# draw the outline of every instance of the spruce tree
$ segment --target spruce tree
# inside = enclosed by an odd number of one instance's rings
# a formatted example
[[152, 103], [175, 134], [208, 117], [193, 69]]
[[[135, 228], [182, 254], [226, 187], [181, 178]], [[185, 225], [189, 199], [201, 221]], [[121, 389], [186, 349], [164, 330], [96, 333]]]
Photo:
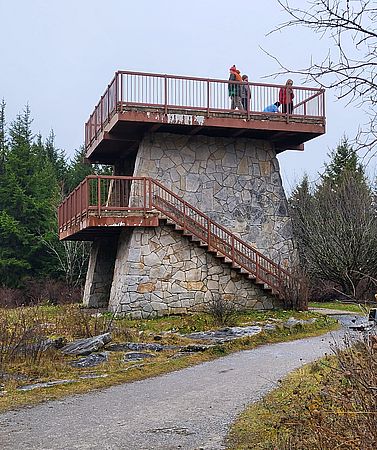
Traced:
[[321, 181], [311, 193], [308, 189], [306, 178], [293, 192], [290, 201], [294, 232], [298, 242], [301, 261], [311, 278], [314, 287], [319, 281], [323, 281], [338, 291], [354, 298], [362, 298], [370, 286], [368, 285], [372, 278], [377, 278], [377, 218], [375, 213], [372, 189], [357, 155], [343, 138], [335, 151], [331, 153], [332, 158], [321, 177]]
[[4, 100], [4, 98], [0, 104], [0, 176], [3, 174], [6, 155], [7, 140], [6, 133], [5, 107], [6, 105]]
[[49, 233], [51, 229], [56, 228], [56, 208], [58, 201], [58, 184], [51, 164], [43, 155], [41, 141], [34, 143], [31, 128], [31, 119], [30, 110], [27, 106], [24, 113], [18, 116], [9, 128], [9, 143], [4, 164], [4, 171], [0, 179], [0, 208], [1, 212], [0, 229], [0, 278], [3, 284], [11, 286], [21, 286], [23, 277], [39, 275], [45, 271], [51, 264], [51, 260], [42, 242], [41, 237]]
[[335, 187], [341, 180], [345, 173], [349, 173], [360, 181], [365, 181], [365, 172], [362, 164], [360, 164], [357, 153], [350, 145], [347, 138], [344, 136], [341, 140], [336, 149], [330, 153], [330, 163], [325, 164], [325, 171], [321, 176], [323, 183], [330, 183]]

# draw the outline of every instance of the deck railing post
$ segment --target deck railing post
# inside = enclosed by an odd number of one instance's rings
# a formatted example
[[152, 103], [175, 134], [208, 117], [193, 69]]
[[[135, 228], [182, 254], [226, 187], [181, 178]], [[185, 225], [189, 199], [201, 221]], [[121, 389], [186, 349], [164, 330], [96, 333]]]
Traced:
[[152, 207], [152, 183], [151, 178], [148, 178], [148, 182], [149, 196], [149, 208], [151, 211]]
[[210, 82], [211, 81], [207, 80], [207, 117], [211, 116], [210, 115], [210, 86]]
[[98, 176], [97, 181], [97, 207], [98, 217], [102, 216], [101, 215], [101, 180], [100, 176]]
[[183, 232], [185, 232], [186, 228], [186, 216], [187, 212], [186, 205], [186, 201], [183, 201]]
[[168, 88], [167, 75], [164, 75], [164, 88], [165, 92], [164, 101], [164, 108], [165, 114], [167, 114], [168, 106]]
[[257, 280], [260, 274], [260, 268], [259, 255], [257, 254], [255, 255], [256, 261], [256, 276]]
[[145, 177], [143, 179], [143, 210], [146, 211], [147, 207], [147, 191], [146, 193], [147, 185], [147, 181]]
[[102, 132], [103, 128], [103, 96], [101, 96], [100, 105], [100, 129]]
[[83, 189], [83, 197], [84, 195], [83, 204], [83, 212], [85, 212], [87, 218], [89, 214], [89, 195], [88, 191], [89, 187], [89, 181], [87, 177], [84, 182]]
[[123, 112], [123, 100], [124, 96], [123, 87], [123, 73], [121, 73], [119, 74], [120, 92], [120, 104], [121, 112]]
[[247, 89], [247, 119], [249, 122], [250, 118], [250, 88], [251, 90], [249, 82], [247, 82], [247, 87], [246, 85]]
[[232, 233], [231, 238], [231, 258], [233, 263], [235, 263], [235, 253], [234, 249], [235, 251], [234, 244], [234, 236]]
[[209, 218], [207, 218], [207, 237], [208, 247], [208, 251], [210, 250], [211, 244], [211, 222]]
[[322, 97], [321, 95], [322, 102], [322, 106], [321, 104], [322, 108], [321, 108], [322, 110], [322, 117], [324, 121], [325, 119], [325, 90], [322, 90]]
[[105, 122], [107, 122], [109, 121], [110, 113], [110, 89], [111, 83], [109, 86], [108, 84], [107, 94], [106, 92], [107, 102], [107, 116]]

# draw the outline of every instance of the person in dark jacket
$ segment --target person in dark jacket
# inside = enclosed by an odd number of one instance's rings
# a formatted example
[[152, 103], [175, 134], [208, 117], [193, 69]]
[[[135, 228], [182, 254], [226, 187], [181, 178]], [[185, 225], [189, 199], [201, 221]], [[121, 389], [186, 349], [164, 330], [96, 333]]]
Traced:
[[293, 110], [293, 101], [294, 95], [292, 87], [293, 83], [292, 79], [288, 79], [285, 85], [285, 87], [282, 87], [279, 92], [279, 101], [282, 106], [282, 112], [292, 114]]
[[245, 110], [250, 110], [250, 104], [251, 92], [250, 87], [248, 83], [248, 77], [245, 73], [243, 76], [242, 74], [242, 81], [245, 83], [240, 86], [241, 95], [241, 99], [242, 105]]
[[[241, 100], [240, 88], [240, 84], [232, 83], [229, 82], [228, 87], [228, 93], [231, 100], [231, 109], [234, 109], [239, 108], [237, 109], [243, 110], [243, 108]], [[229, 70], [230, 72], [229, 81], [242, 81], [242, 76], [241, 78], [240, 72], [236, 67], [234, 64]]]

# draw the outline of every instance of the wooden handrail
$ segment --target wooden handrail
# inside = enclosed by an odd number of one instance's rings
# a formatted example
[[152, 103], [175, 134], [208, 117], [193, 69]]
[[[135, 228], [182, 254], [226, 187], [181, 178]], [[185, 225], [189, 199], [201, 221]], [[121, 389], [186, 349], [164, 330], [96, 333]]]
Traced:
[[[230, 258], [233, 263], [240, 266], [273, 289], [279, 291], [283, 282], [290, 278], [290, 273], [277, 264], [246, 242], [242, 240], [225, 228], [211, 219], [202, 212], [178, 196], [170, 190], [162, 185], [159, 181], [151, 179], [151, 183], [175, 199], [179, 204], [183, 206], [178, 212], [183, 215], [182, 223], [187, 225], [188, 221], [187, 216], [194, 225], [187, 230], [207, 244], [209, 249], [212, 247], [224, 256]], [[152, 201], [153, 206], [165, 215], [169, 216], [174, 221], [175, 217], [168, 209], [172, 207], [178, 210], [177, 206], [165, 199], [158, 196], [156, 200]], [[188, 210], [192, 210], [207, 222], [207, 234], [200, 233], [199, 230], [203, 228], [201, 224], [188, 214]], [[256, 269], [254, 270], [249, 266], [241, 262], [242, 257], [247, 259], [255, 264]], [[236, 258], [234, 250], [234, 242], [238, 243], [240, 247], [238, 250], [241, 258]], [[213, 229], [221, 230], [227, 238], [221, 238], [218, 234], [214, 234]], [[224, 247], [230, 247], [230, 252], [224, 252]], [[247, 250], [253, 255], [253, 259], [244, 251]], [[268, 278], [271, 276], [277, 281], [275, 283]], [[156, 199], [156, 194], [152, 192], [152, 199]], [[265, 266], [270, 266], [274, 271], [270, 270]], [[213, 243], [215, 237], [217, 245]], [[163, 207], [165, 202], [166, 208]]]
[[[129, 71], [117, 71], [85, 125], [86, 149], [90, 146], [117, 111], [122, 113], [124, 105], [146, 107], [159, 107], [166, 114], [171, 110], [183, 109], [201, 111], [208, 117], [213, 113], [220, 111], [226, 112], [231, 111], [225, 104], [228, 100], [227, 86], [230, 80], [161, 74]], [[251, 107], [244, 111], [246, 117], [250, 120], [250, 113], [255, 114], [263, 113], [263, 108], [268, 104], [256, 106], [255, 101], [261, 102], [268, 99], [273, 102], [277, 100], [277, 93], [280, 88], [285, 86], [278, 84], [247, 82], [248, 87], [257, 93]], [[294, 86], [298, 102], [295, 109], [318, 96], [324, 98], [324, 90], [320, 88], [314, 88]], [[206, 96], [202, 105], [198, 105], [193, 98], [187, 99], [187, 88], [186, 84], [197, 88], [196, 94]], [[321, 118], [324, 122], [324, 102], [311, 114], [307, 116]], [[134, 80], [136, 88], [129, 99], [127, 87], [123, 87], [124, 81], [128, 83], [128, 78], [130, 78], [130, 88]], [[144, 86], [142, 81], [147, 79], [156, 80], [163, 80], [163, 88], [153, 83]], [[230, 83], [237, 85], [245, 85], [245, 82], [234, 81]], [[176, 87], [170, 92], [170, 83]], [[104, 115], [104, 99], [106, 99], [106, 110]], [[159, 97], [159, 101], [152, 101]], [[217, 105], [220, 99], [221, 106]], [[300, 116], [307, 117], [306, 113]]]
[[[282, 287], [291, 279], [290, 273], [279, 265], [249, 244], [238, 237], [221, 225], [211, 219], [205, 214], [156, 180], [149, 177], [103, 176], [90, 175], [70, 194], [59, 207], [59, 231], [66, 230], [83, 220], [89, 209], [94, 214], [100, 215], [104, 211], [122, 211], [126, 213], [132, 211], [147, 212], [153, 209], [158, 211], [178, 225], [205, 243], [210, 251], [215, 251], [231, 261], [233, 265], [243, 268], [255, 278], [279, 293]], [[141, 192], [131, 192], [129, 206], [123, 206], [121, 198], [115, 200], [120, 204], [110, 204], [111, 191], [116, 181], [121, 183], [126, 182], [133, 186], [141, 186]], [[91, 204], [89, 196], [90, 189], [89, 185], [91, 180], [97, 181], [92, 191], [95, 195]], [[104, 191], [106, 195], [102, 195], [101, 186], [108, 186], [108, 191]], [[136, 202], [137, 206], [131, 206], [131, 202]]]

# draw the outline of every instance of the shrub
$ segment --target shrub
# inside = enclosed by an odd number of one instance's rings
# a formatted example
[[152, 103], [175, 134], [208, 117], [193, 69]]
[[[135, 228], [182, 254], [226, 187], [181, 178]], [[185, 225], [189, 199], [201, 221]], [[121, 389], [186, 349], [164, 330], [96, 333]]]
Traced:
[[207, 311], [212, 317], [214, 321], [217, 325], [226, 326], [224, 325], [231, 326], [235, 324], [236, 308], [235, 304], [231, 301], [226, 300], [218, 293], [212, 293], [212, 297], [207, 307]]

